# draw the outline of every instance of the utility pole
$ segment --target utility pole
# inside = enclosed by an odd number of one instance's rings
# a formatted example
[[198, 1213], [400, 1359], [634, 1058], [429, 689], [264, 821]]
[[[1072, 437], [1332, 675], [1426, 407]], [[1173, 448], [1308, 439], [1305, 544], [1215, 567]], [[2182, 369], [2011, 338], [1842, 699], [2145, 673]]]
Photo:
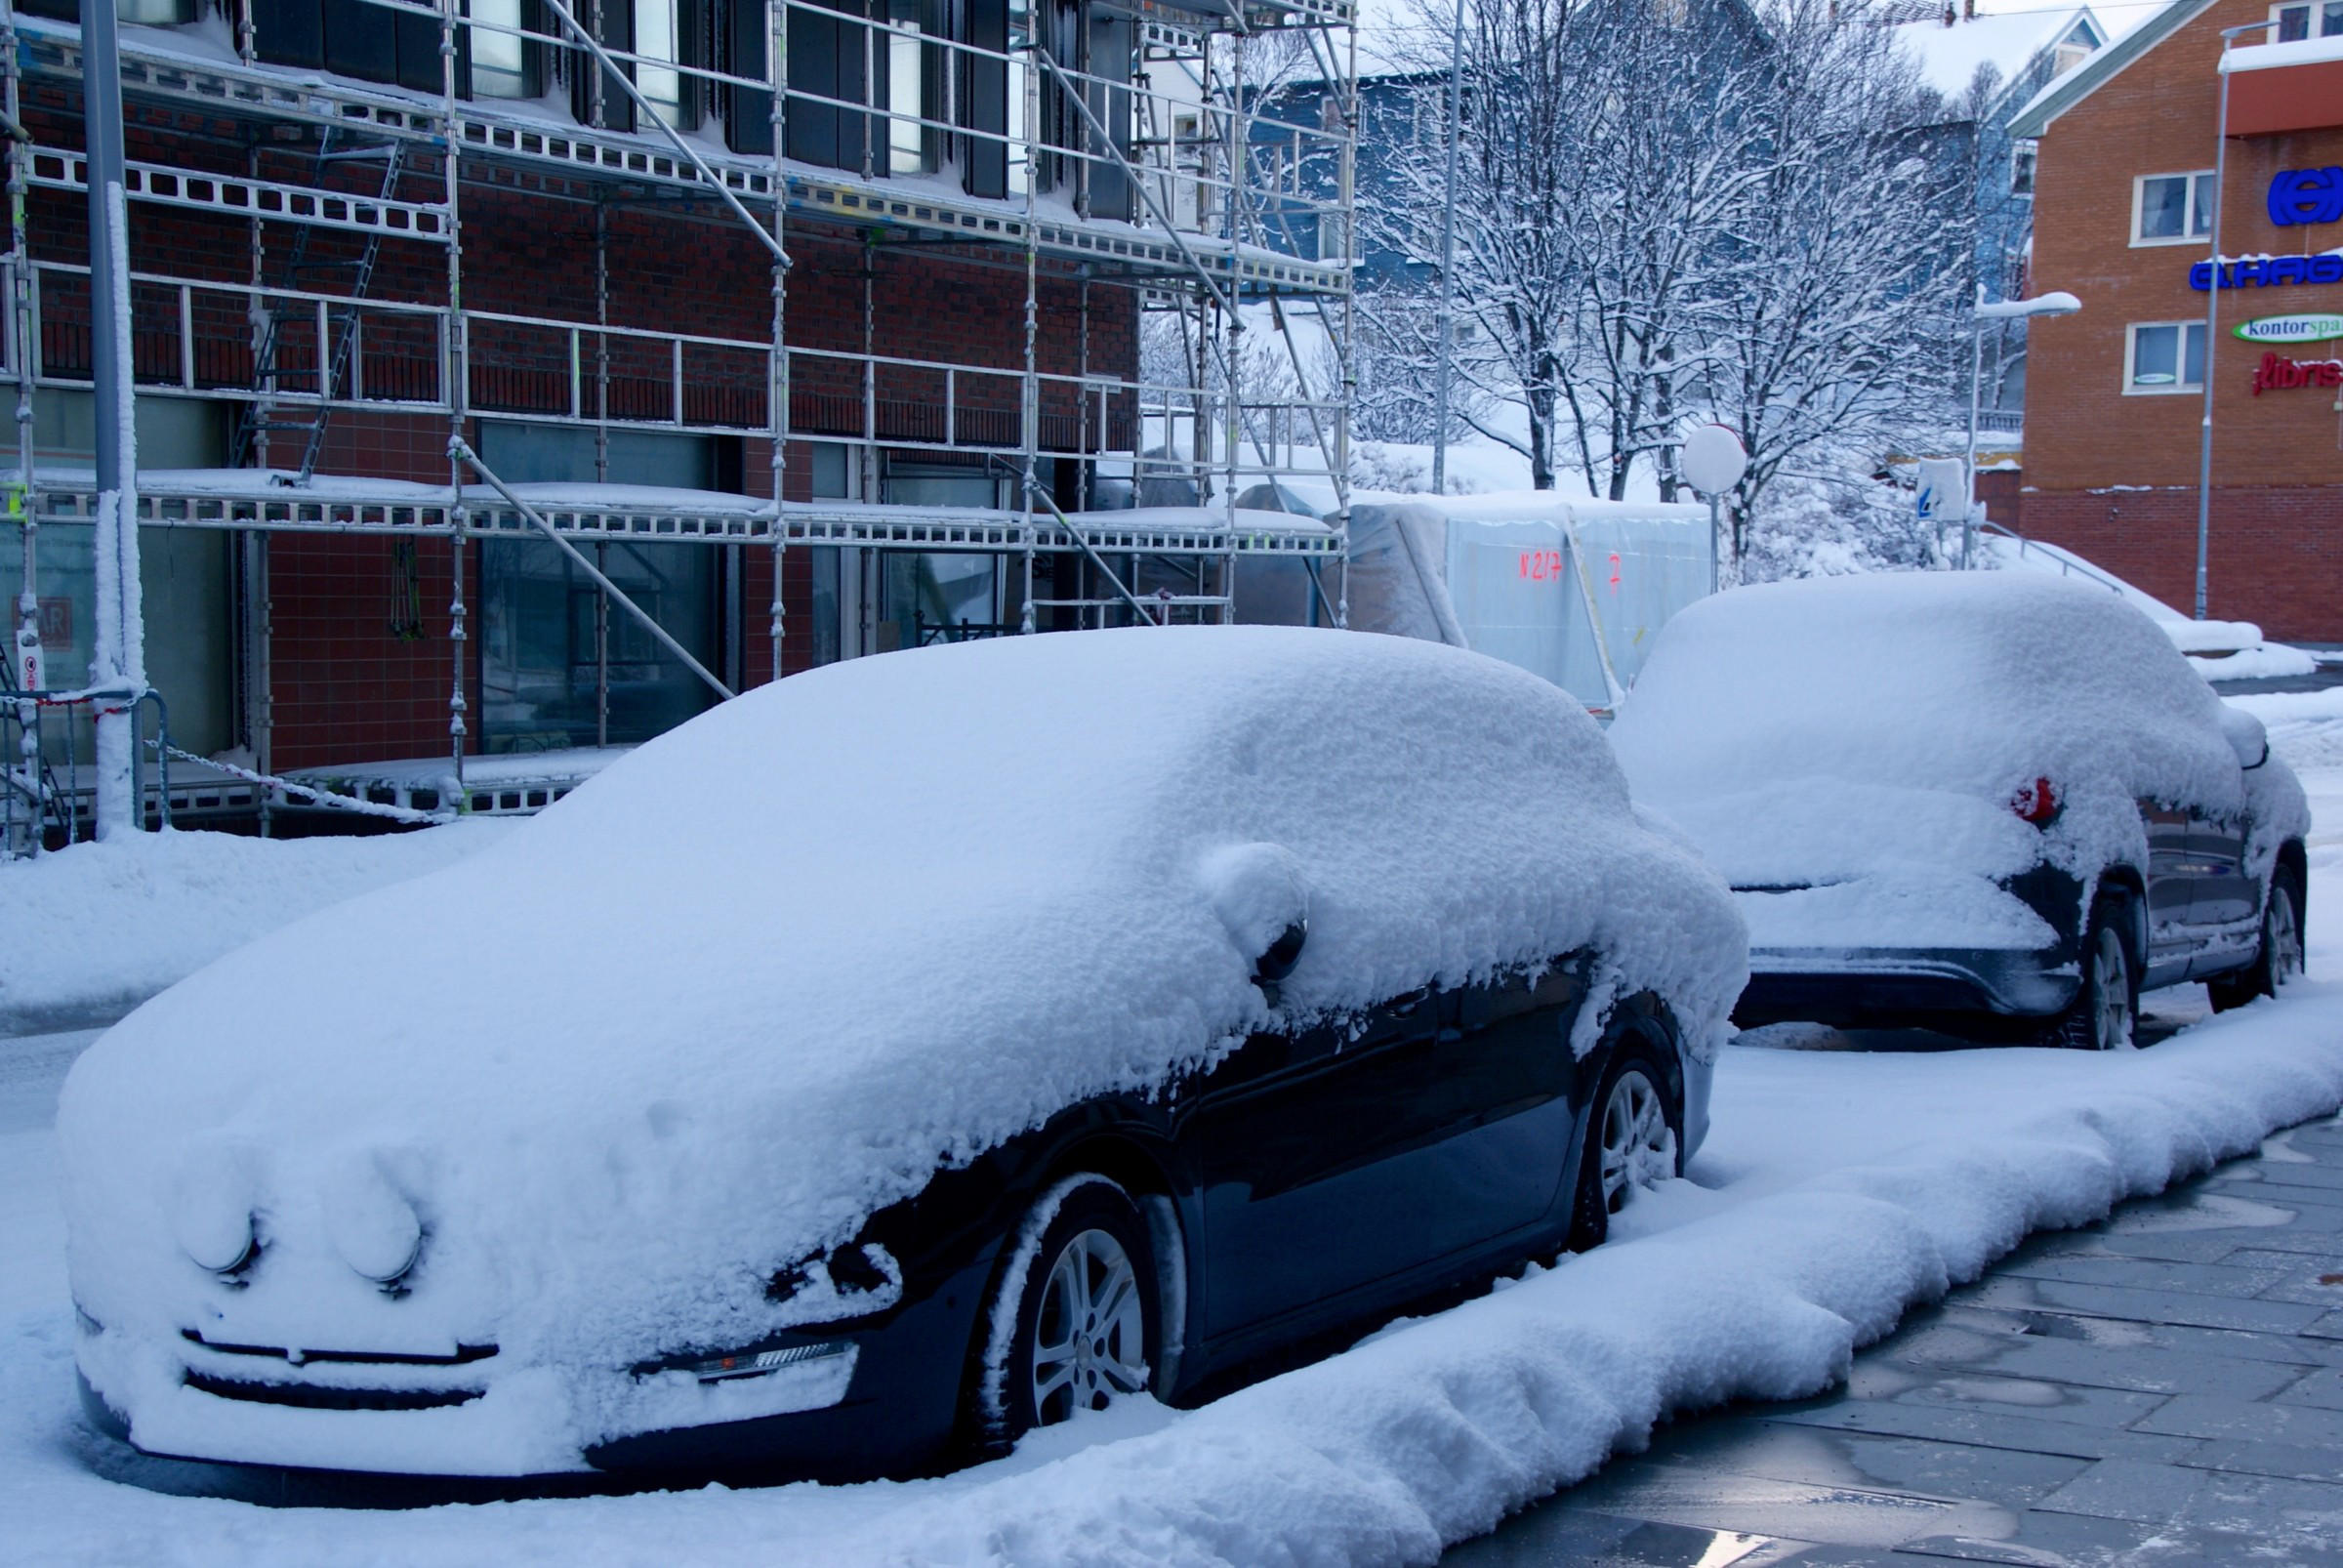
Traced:
[[1431, 484], [1434, 494], [1444, 494], [1453, 344], [1453, 271], [1460, 114], [1464, 0], [1457, 0], [1452, 34], [1452, 64], [1446, 114], [1446, 162], [1437, 321], [1438, 348]]
[[102, 841], [141, 828], [144, 808], [136, 792], [137, 698], [145, 691], [135, 484], [137, 465], [124, 165], [124, 137], [116, 16], [111, 0], [83, 0], [82, 10], [85, 127], [88, 162], [95, 399], [95, 629], [90, 686], [118, 688], [122, 696], [98, 701], [96, 832]]

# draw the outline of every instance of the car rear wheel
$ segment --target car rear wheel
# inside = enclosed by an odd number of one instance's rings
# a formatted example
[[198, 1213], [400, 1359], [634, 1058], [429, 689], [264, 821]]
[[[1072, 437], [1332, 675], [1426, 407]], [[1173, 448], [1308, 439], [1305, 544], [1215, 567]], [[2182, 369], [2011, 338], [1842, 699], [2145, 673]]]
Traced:
[[1568, 1248], [1585, 1252], [1607, 1239], [1610, 1217], [1620, 1212], [1637, 1195], [1681, 1173], [1682, 1109], [1667, 1087], [1668, 1077], [1644, 1047], [1627, 1043], [1614, 1052], [1593, 1100], [1576, 1187]]
[[2303, 972], [2304, 961], [2300, 896], [2291, 871], [2281, 867], [2274, 873], [2255, 960], [2243, 970], [2208, 980], [2207, 988], [2213, 1010], [2225, 1011], [2263, 997], [2276, 995], [2281, 986]]
[[1056, 1184], [1028, 1217], [994, 1292], [987, 1316], [988, 1336], [977, 1377], [977, 1425], [988, 1447], [1000, 1448], [1034, 1428], [1066, 1421], [1079, 1411], [1103, 1409], [1113, 1398], [1149, 1388], [1161, 1359], [1161, 1321], [1154, 1258], [1145, 1221], [1123, 1188], [1102, 1176], [1081, 1176]]
[[2139, 977], [2126, 932], [2131, 928], [2130, 906], [2122, 897], [2103, 897], [2094, 903], [2082, 945], [2082, 982], [2068, 1010], [2051, 1022], [2043, 1044], [2072, 1049], [2106, 1051], [2129, 1049], [2133, 1046]]

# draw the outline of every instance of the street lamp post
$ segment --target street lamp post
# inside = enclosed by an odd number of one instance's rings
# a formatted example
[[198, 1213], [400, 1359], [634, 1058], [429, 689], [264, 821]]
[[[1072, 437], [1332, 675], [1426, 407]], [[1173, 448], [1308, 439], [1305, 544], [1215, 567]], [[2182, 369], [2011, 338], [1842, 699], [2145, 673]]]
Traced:
[[2027, 300], [1986, 303], [1984, 285], [1980, 281], [1971, 316], [1972, 344], [1972, 381], [1964, 466], [1965, 499], [1960, 568], [1969, 569], [1977, 520], [1977, 447], [1982, 367], [1982, 336], [1988, 325], [2007, 320], [2070, 314], [2082, 309], [2079, 300], [2071, 293], [2057, 291]]
[[[2210, 499], [2214, 404], [2214, 363], [2222, 284], [2220, 235], [2226, 158], [2226, 126], [2230, 80], [2225, 62], [2237, 38], [2266, 31], [2279, 23], [2274, 19], [2223, 28], [2216, 142], [2216, 155], [2209, 228], [2210, 268], [2203, 359], [2203, 403], [2200, 427], [2199, 482], [2194, 618], [2200, 621], [2207, 617]], [[2185, 374], [2185, 340], [2179, 347], [2179, 369]]]

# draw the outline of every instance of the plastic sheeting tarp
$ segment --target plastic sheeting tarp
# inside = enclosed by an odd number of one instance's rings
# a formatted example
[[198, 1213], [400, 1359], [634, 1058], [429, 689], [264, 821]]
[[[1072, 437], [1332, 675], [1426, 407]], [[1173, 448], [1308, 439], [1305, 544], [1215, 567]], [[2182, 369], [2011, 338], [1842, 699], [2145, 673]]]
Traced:
[[1712, 571], [1709, 520], [1704, 508], [1680, 505], [1576, 502], [1542, 496], [1448, 498], [1437, 504], [1354, 505], [1351, 527], [1351, 623], [1354, 627], [1459, 643], [1532, 671], [1569, 690], [1591, 708], [1609, 709], [1632, 682], [1659, 629], [1677, 609], [1709, 592]]

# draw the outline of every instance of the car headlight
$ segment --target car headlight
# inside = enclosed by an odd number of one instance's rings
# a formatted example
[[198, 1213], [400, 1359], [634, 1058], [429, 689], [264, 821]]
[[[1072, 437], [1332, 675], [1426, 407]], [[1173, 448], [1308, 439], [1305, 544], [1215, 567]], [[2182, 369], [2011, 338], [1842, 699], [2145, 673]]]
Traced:
[[251, 1262], [258, 1251], [253, 1185], [238, 1151], [221, 1142], [207, 1141], [190, 1150], [182, 1164], [169, 1207], [172, 1233], [185, 1254], [200, 1267], [219, 1275], [233, 1274]]
[[370, 1161], [335, 1184], [327, 1196], [328, 1224], [337, 1252], [355, 1272], [381, 1286], [392, 1286], [413, 1268], [420, 1256], [424, 1233], [421, 1219], [412, 1204], [390, 1186]]

